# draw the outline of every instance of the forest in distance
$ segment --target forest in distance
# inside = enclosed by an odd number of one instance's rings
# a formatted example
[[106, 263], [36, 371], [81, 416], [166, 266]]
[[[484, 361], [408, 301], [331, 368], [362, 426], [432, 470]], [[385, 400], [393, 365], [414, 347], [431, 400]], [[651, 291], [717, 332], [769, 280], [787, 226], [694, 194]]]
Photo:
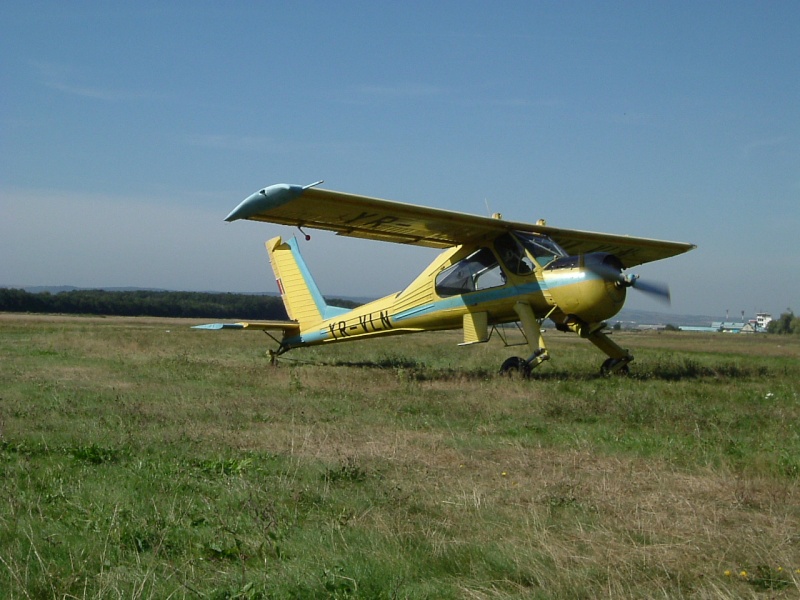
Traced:
[[[288, 318], [283, 302], [279, 296], [253, 293], [200, 292], [138, 289], [129, 290], [75, 289], [33, 291], [19, 288], [0, 288], [0, 312], [45, 314], [94, 315], [133, 317], [140, 316], [178, 318], [206, 318], [260, 320], [282, 320]], [[673, 317], [683, 324], [704, 325], [712, 318], [689, 315], [668, 315], [623, 309], [617, 318], [630, 321], [627, 326], [640, 322], [669, 322], [664, 320]], [[777, 334], [800, 334], [800, 318], [788, 309], [768, 324], [767, 332]], [[330, 305], [352, 309], [362, 303], [356, 299], [325, 298]], [[617, 321], [616, 328], [626, 328], [621, 321]], [[675, 325], [666, 325], [670, 329], [679, 330]]]
[[[281, 298], [277, 296], [215, 292], [186, 292], [151, 290], [111, 291], [95, 289], [82, 289], [52, 293], [48, 292], [32, 293], [22, 289], [0, 288], [0, 311], [13, 312], [105, 315], [110, 316], [140, 316], [194, 318], [226, 318], [274, 320], [288, 318]], [[345, 307], [355, 307], [357, 303], [340, 299], [328, 299], [329, 303]]]

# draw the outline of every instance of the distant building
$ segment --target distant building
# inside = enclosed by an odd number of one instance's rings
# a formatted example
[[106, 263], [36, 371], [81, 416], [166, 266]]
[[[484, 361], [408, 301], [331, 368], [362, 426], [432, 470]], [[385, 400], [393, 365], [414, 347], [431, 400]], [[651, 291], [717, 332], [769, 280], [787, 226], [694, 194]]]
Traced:
[[772, 320], [771, 314], [765, 313], [757, 313], [755, 321], [758, 329], [766, 331], [768, 325]]
[[743, 322], [717, 321], [718, 322], [712, 322], [712, 328], [718, 332], [731, 333], [739, 333], [745, 327], [745, 323]]
[[[763, 333], [767, 331], [767, 325], [772, 319], [771, 315], [767, 313], [757, 313], [756, 318], [745, 322], [744, 320], [739, 322], [725, 320], [712, 322], [710, 327], [691, 327], [683, 326], [679, 328], [683, 331], [736, 333]], [[742, 315], [744, 318], [744, 311]]]

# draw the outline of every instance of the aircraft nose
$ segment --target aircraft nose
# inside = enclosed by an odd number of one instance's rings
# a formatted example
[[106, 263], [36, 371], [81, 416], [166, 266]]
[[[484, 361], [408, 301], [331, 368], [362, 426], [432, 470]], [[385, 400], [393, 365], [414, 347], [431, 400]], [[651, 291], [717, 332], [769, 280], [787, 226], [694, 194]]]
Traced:
[[621, 263], [616, 256], [606, 253], [593, 253], [585, 256], [584, 261], [585, 266], [588, 270], [604, 279], [611, 281], [615, 281], [619, 279], [623, 268]]
[[619, 277], [619, 261], [612, 255], [604, 253], [594, 253], [582, 256], [580, 262], [564, 261], [563, 266], [551, 269], [552, 262], [545, 271], [551, 295], [561, 311], [567, 314], [573, 314], [588, 322], [598, 322], [616, 314], [624, 303], [626, 292], [625, 287], [616, 285], [615, 278]]

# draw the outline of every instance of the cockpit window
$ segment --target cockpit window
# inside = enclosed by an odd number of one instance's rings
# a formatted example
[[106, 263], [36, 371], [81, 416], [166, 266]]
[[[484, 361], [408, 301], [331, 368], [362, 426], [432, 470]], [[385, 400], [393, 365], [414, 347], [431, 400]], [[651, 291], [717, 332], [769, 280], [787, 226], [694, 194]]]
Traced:
[[505, 233], [495, 240], [494, 245], [504, 265], [511, 273], [519, 275], [525, 275], [534, 271], [534, 266], [532, 261], [527, 255], [524, 247], [521, 242], [514, 237], [511, 233]]
[[505, 282], [505, 277], [493, 252], [488, 248], [482, 248], [441, 272], [436, 278], [435, 285], [436, 294], [443, 297], [457, 295], [502, 286]]
[[540, 266], [544, 266], [555, 259], [568, 256], [568, 255], [558, 244], [548, 237], [540, 234], [516, 231], [512, 234], [525, 248], [533, 257]]

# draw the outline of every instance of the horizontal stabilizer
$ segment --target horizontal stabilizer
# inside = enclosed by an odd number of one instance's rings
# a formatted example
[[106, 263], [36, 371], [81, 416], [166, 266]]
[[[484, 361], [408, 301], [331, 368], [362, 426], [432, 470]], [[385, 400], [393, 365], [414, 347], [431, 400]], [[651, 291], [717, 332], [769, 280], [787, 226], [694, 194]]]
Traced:
[[192, 328], [199, 329], [217, 330], [224, 329], [238, 329], [267, 330], [280, 330], [286, 333], [294, 333], [299, 332], [300, 326], [296, 321], [277, 321], [249, 322], [225, 323], [213, 323], [193, 326]]

